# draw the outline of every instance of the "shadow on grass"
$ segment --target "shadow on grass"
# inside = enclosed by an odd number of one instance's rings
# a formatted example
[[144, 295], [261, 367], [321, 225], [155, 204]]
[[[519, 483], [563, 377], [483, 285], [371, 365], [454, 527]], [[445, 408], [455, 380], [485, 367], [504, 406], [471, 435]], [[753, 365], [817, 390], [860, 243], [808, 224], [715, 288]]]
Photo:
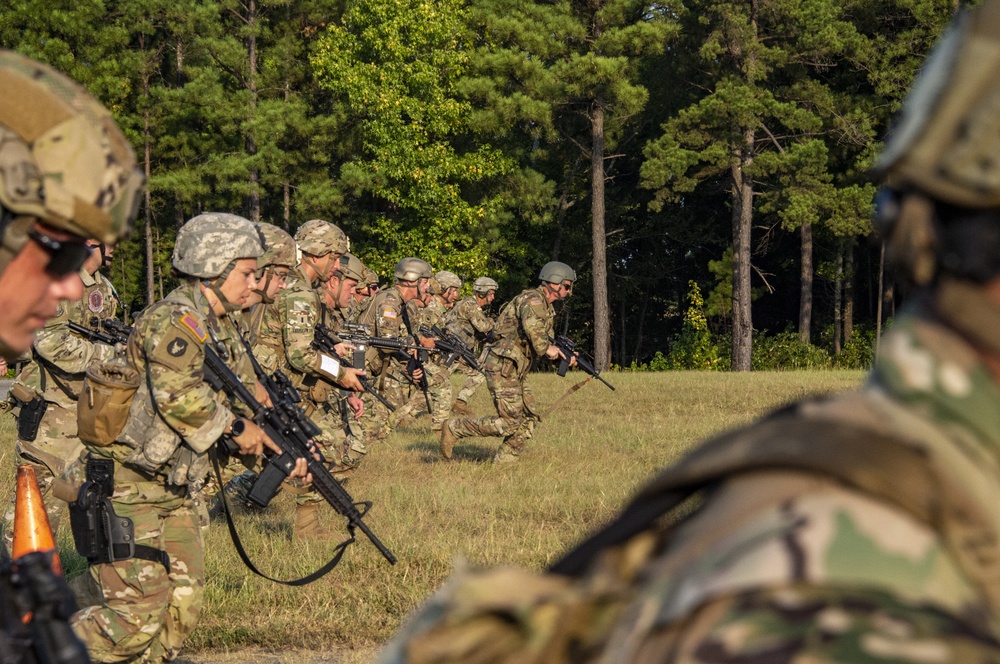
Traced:
[[[489, 462], [495, 454], [495, 448], [486, 444], [461, 443], [454, 447], [451, 462], [464, 461], [483, 463]], [[417, 442], [407, 445], [406, 450], [421, 453], [421, 463], [442, 463], [446, 462], [441, 456], [439, 443], [435, 441]]]

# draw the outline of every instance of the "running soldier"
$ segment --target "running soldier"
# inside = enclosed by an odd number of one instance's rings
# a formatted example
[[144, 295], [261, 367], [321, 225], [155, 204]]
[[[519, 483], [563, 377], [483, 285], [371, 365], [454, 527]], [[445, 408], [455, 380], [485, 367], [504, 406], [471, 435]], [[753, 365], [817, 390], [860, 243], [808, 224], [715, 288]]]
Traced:
[[[493, 460], [501, 463], [517, 461], [533, 431], [537, 413], [533, 394], [526, 380], [529, 369], [538, 357], [553, 360], [563, 359], [564, 355], [551, 341], [554, 337], [553, 325], [555, 313], [552, 303], [569, 298], [576, 276], [574, 269], [561, 262], [549, 262], [543, 266], [539, 274], [540, 286], [524, 291], [504, 306], [499, 315], [494, 330], [495, 341], [488, 346], [488, 353], [482, 368], [498, 415], [474, 419], [466, 417], [449, 419], [441, 430], [441, 454], [446, 459], [451, 459], [455, 439], [478, 436], [500, 436], [504, 439]], [[575, 364], [575, 358], [570, 358], [571, 364]]]
[[[489, 277], [480, 277], [473, 283], [473, 295], [462, 300], [454, 306], [445, 318], [445, 329], [458, 337], [470, 348], [475, 348], [486, 340], [494, 330], [495, 321], [487, 316], [483, 310], [494, 301], [498, 285], [496, 281]], [[473, 413], [468, 405], [474, 393], [486, 380], [485, 373], [473, 369], [464, 363], [456, 363], [457, 370], [465, 376], [464, 384], [457, 396], [452, 410], [455, 414], [465, 417], [473, 417]], [[481, 357], [480, 362], [484, 362], [486, 357]]]

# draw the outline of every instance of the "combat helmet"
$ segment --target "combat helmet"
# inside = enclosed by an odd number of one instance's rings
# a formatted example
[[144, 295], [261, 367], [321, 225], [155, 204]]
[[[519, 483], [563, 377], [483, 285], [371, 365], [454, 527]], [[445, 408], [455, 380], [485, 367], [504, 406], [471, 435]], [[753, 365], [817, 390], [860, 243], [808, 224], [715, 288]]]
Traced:
[[224, 280], [236, 260], [240, 258], [258, 258], [264, 254], [264, 242], [260, 232], [249, 220], [235, 214], [211, 212], [197, 215], [184, 224], [178, 233], [172, 257], [172, 263], [175, 269], [182, 274], [203, 279]]
[[313, 219], [303, 224], [297, 231], [295, 235], [295, 240], [299, 248], [303, 253], [315, 256], [323, 256], [330, 253], [344, 254], [350, 251], [350, 242], [348, 236], [337, 226], [329, 222], [318, 219]]
[[377, 273], [371, 268], [366, 266], [364, 270], [364, 280], [358, 283], [364, 283], [366, 286], [371, 287], [378, 288], [379, 284], [379, 278]]
[[394, 273], [394, 277], [397, 282], [402, 281], [416, 281], [421, 278], [425, 278], [430, 279], [434, 276], [430, 265], [421, 259], [413, 257], [408, 257], [400, 260], [395, 267]]
[[343, 279], [352, 279], [359, 283], [364, 283], [366, 268], [360, 259], [350, 253], [346, 253], [341, 256], [337, 269], [334, 271], [334, 275], [338, 275]]
[[450, 288], [456, 288], [460, 289], [463, 283], [461, 278], [453, 272], [442, 270], [435, 275], [435, 278], [440, 286], [442, 292]]
[[476, 279], [473, 285], [473, 292], [484, 296], [488, 294], [490, 290], [498, 290], [498, 283], [490, 277], [481, 277]]
[[137, 213], [144, 179], [128, 141], [116, 125], [109, 112], [83, 88], [58, 71], [11, 51], [0, 50], [0, 173], [0, 228], [2, 243], [0, 251], [0, 272], [24, 245], [34, 218], [83, 238], [93, 238], [107, 244], [116, 243], [126, 236]]
[[265, 223], [256, 224], [265, 244], [263, 253], [258, 260], [258, 266], [259, 270], [272, 265], [292, 267], [297, 264], [296, 255], [296, 244], [292, 236], [282, 229], [274, 225]]
[[575, 271], [569, 266], [564, 263], [556, 261], [552, 261], [545, 264], [541, 269], [538, 278], [540, 281], [557, 284], [561, 284], [565, 281], [575, 282], [577, 278]]

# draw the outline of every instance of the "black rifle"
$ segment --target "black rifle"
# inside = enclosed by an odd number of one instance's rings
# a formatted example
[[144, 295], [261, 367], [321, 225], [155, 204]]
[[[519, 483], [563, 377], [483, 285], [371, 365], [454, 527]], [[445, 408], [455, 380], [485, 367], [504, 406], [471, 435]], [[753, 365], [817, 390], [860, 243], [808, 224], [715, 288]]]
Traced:
[[440, 350], [445, 366], [450, 367], [460, 357], [469, 367], [476, 371], [482, 371], [474, 352], [458, 336], [435, 325], [429, 328], [421, 326], [420, 331], [421, 335], [434, 339], [436, 349]]
[[[317, 323], [314, 333], [313, 347], [323, 353], [334, 356], [340, 361], [345, 363], [352, 368], [364, 370], [365, 366], [365, 355], [366, 347], [358, 344], [349, 363], [338, 355], [335, 348], [336, 344], [333, 339], [333, 333], [325, 326]], [[395, 407], [384, 397], [374, 389], [367, 377], [359, 375], [358, 379], [364, 390], [380, 402], [391, 412], [395, 411]]]
[[73, 322], [68, 323], [69, 328], [91, 341], [96, 341], [107, 345], [126, 344], [133, 328], [114, 318], [103, 319], [96, 317], [91, 317], [90, 327]]
[[616, 388], [602, 378], [592, 363], [579, 351], [575, 350], [576, 343], [565, 336], [559, 335], [553, 340], [549, 340], [566, 356], [561, 360], [557, 373], [560, 377], [565, 377], [570, 364], [570, 358], [576, 357], [577, 365], [581, 370], [597, 379], [608, 387], [614, 391]]
[[[398, 360], [407, 362], [406, 373], [412, 375], [415, 370], [424, 368], [423, 364], [427, 361], [429, 349], [420, 345], [406, 342], [401, 339], [371, 336], [369, 328], [365, 325], [356, 323], [345, 323], [336, 335], [344, 341], [359, 347], [371, 347], [395, 351], [394, 355]], [[426, 370], [424, 376], [419, 380], [410, 380], [423, 391], [429, 412], [432, 410], [428, 389]], [[410, 350], [418, 350], [417, 357], [413, 357], [406, 352]]]
[[[321, 461], [314, 459], [311, 438], [319, 431], [295, 404], [280, 399], [274, 403], [275, 395], [271, 395], [274, 407], [269, 408], [260, 403], [211, 347], [206, 344], [204, 348], [205, 360], [205, 379], [214, 389], [224, 391], [230, 398], [244, 403], [253, 414], [253, 421], [283, 450], [281, 455], [270, 455], [266, 466], [254, 482], [247, 498], [259, 507], [266, 507], [284, 481], [294, 469], [297, 458], [305, 458], [313, 478], [313, 486], [335, 511], [347, 518], [347, 527], [353, 539], [355, 529], [360, 529], [391, 565], [398, 561], [362, 520], [371, 506], [370, 502], [356, 503]], [[364, 513], [358, 510], [358, 505], [364, 506]]]

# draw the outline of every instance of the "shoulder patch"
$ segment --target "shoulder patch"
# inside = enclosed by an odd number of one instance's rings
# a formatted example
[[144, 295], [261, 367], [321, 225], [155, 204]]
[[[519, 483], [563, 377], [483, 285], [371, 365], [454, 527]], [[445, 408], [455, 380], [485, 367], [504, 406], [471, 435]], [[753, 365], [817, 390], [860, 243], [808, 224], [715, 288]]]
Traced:
[[397, 318], [397, 314], [394, 310], [390, 309], [385, 309], [382, 313], [383, 318], [395, 319]]
[[539, 299], [531, 299], [528, 303], [532, 306], [541, 306], [543, 302]]
[[179, 322], [189, 329], [199, 341], [204, 342], [208, 336], [197, 319], [191, 313], [186, 313], [181, 317]]
[[104, 308], [104, 294], [99, 290], [96, 289], [91, 291], [88, 297], [88, 307], [91, 312], [96, 313], [102, 312]]
[[174, 357], [180, 357], [185, 354], [189, 346], [188, 342], [184, 339], [180, 337], [176, 337], [167, 343], [167, 353]]

